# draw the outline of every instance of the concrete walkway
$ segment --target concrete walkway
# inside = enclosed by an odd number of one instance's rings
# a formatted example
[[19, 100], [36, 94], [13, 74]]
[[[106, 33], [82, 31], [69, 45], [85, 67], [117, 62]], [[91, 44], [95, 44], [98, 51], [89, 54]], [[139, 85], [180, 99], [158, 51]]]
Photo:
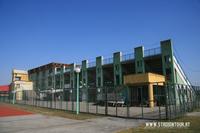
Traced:
[[200, 112], [190, 112], [185, 115], [187, 116], [200, 116]]
[[105, 117], [86, 120], [75, 120], [58, 117], [50, 116], [46, 116], [38, 114], [34, 114], [32, 115], [20, 116], [0, 117], [0, 133], [105, 133], [116, 132], [127, 128], [134, 127], [138, 126], [143, 123], [147, 121], [144, 120], [128, 119], [117, 118], [113, 117]]

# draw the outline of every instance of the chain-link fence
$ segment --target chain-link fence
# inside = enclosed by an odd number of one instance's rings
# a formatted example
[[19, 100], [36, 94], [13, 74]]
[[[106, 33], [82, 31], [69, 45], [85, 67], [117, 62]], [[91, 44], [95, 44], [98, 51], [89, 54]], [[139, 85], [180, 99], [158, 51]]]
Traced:
[[81, 112], [106, 115], [112, 116], [132, 118], [153, 119], [171, 119], [182, 116], [187, 112], [189, 112], [200, 107], [200, 87], [194, 86], [190, 86], [177, 84], [161, 83], [153, 83], [153, 107], [149, 107], [150, 102], [149, 97], [148, 85], [132, 86], [114, 86], [94, 87], [90, 87], [84, 86], [79, 89], [79, 103], [77, 107], [77, 89], [73, 88], [54, 90], [32, 91], [23, 91], [23, 95], [22, 100], [14, 100], [13, 93], [10, 92], [9, 96], [5, 97], [1, 96], [0, 101], [5, 102], [30, 105], [35, 106], [56, 109], [70, 111], [76, 111], [78, 106]]

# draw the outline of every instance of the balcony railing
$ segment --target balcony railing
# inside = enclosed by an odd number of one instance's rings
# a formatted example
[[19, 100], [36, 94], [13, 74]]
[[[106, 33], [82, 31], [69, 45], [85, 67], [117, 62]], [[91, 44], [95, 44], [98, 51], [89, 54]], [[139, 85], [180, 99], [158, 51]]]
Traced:
[[61, 74], [61, 71], [55, 71], [55, 74]]
[[64, 73], [69, 72], [72, 70], [69, 68], [65, 68], [64, 71]]
[[126, 61], [134, 59], [134, 53], [130, 53], [128, 54], [122, 55], [122, 61]]
[[64, 84], [64, 88], [70, 88], [71, 87], [70, 84]]
[[152, 56], [156, 55], [161, 54], [161, 48], [159, 47], [157, 48], [156, 48], [144, 50], [144, 57]]
[[112, 58], [107, 58], [103, 60], [103, 65], [110, 64], [114, 63], [113, 62], [113, 58], [111, 57]]
[[95, 67], [96, 65], [96, 61], [95, 61], [88, 63], [88, 68]]

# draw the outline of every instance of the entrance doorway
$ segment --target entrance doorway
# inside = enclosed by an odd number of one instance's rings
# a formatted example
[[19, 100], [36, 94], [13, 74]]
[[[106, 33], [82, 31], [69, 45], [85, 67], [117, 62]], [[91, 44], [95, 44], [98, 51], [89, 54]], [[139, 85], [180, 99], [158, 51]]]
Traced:
[[148, 104], [148, 86], [146, 85], [142, 85], [144, 86], [131, 86], [130, 89], [130, 105], [133, 106], [141, 106], [143, 103], [143, 106]]

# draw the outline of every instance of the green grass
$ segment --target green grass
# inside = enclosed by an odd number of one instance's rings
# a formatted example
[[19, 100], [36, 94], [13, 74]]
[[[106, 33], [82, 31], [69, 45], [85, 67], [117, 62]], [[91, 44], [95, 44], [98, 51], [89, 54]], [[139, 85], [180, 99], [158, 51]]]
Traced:
[[[72, 119], [80, 120], [84, 120], [93, 118], [102, 117], [102, 116], [90, 114], [85, 113], [81, 113], [78, 115], [75, 114], [75, 112], [60, 110], [52, 109], [44, 108], [33, 106], [28, 105], [14, 104], [15, 105], [11, 104], [7, 104], [7, 105], [12, 106], [16, 108], [19, 108], [30, 112], [37, 113], [50, 116], [56, 116]], [[4, 102], [3, 104], [5, 104]]]
[[[138, 132], [145, 133], [178, 133], [176, 132], [181, 133], [199, 133], [200, 131], [200, 116], [184, 116], [184, 117], [173, 120], [171, 121], [174, 122], [190, 122], [190, 127], [188, 128], [150, 128], [152, 129], [148, 128], [147, 127], [146, 129], [144, 124], [136, 128], [132, 128], [125, 130], [123, 130], [117, 133], [134, 133]], [[167, 120], [166, 122], [168, 122]]]

